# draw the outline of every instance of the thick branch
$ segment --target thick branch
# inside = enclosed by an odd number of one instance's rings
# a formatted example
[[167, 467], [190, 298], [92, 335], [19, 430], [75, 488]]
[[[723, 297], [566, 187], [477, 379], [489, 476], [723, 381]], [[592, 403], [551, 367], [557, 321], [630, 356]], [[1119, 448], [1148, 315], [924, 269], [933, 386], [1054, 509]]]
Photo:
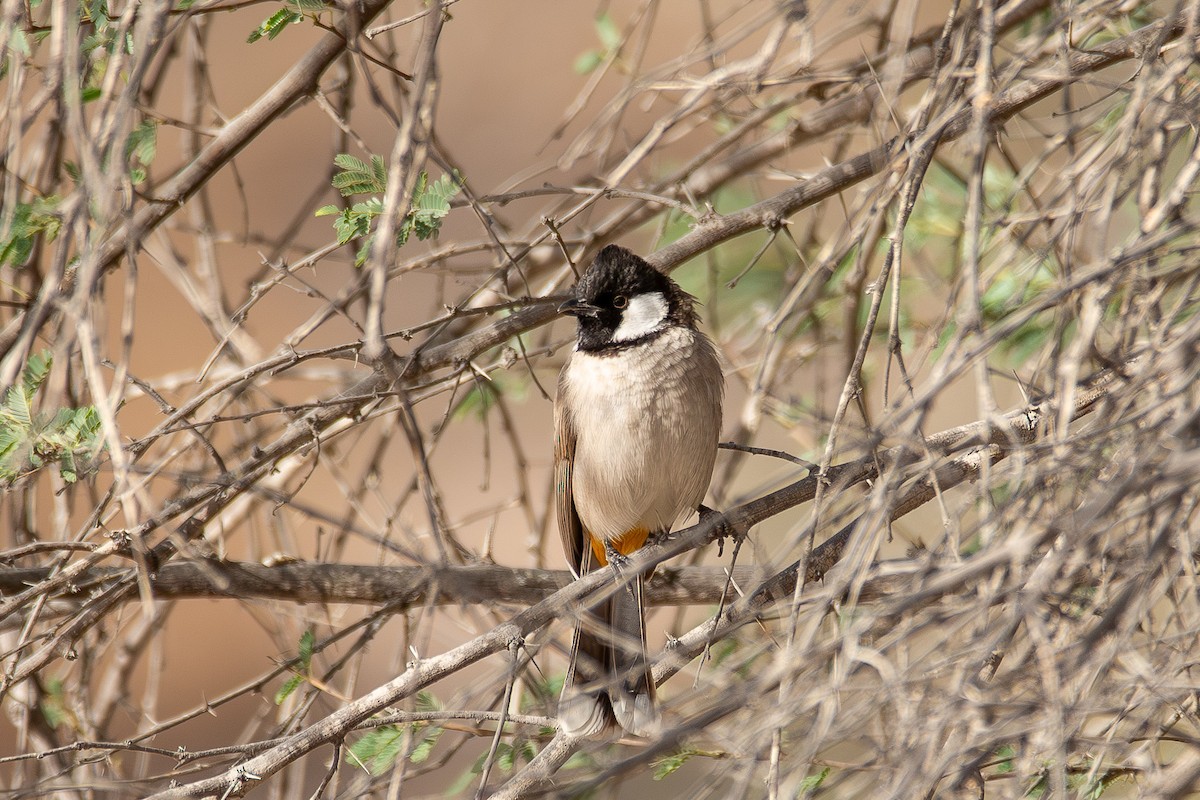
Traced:
[[[410, 567], [297, 562], [269, 565], [257, 563], [209, 560], [165, 564], [151, 577], [150, 585], [157, 599], [274, 599], [299, 603], [341, 603], [391, 605], [399, 610], [411, 606], [488, 603], [509, 603], [525, 605], [539, 602], [570, 583], [573, 577], [569, 571], [514, 568], [491, 564]], [[648, 585], [646, 599], [650, 605], [671, 606], [719, 602], [728, 576], [724, 567], [659, 567]], [[129, 576], [129, 567], [107, 567], [91, 569], [86, 580], [72, 586], [72, 592], [58, 596], [68, 602], [74, 595], [86, 600], [97, 589]], [[51, 576], [51, 568], [0, 569], [0, 594], [12, 594]], [[734, 570], [734, 580], [742, 585], [762, 571], [742, 566]]]

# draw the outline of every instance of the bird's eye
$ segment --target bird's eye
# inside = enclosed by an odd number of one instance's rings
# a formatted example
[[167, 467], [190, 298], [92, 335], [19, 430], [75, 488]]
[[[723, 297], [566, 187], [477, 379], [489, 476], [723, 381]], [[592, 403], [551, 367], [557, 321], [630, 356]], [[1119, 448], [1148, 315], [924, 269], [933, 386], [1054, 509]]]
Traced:
[[612, 303], [613, 307], [617, 309], [625, 309], [628, 305], [628, 300], [626, 296], [622, 295], [617, 295], [613, 298]]

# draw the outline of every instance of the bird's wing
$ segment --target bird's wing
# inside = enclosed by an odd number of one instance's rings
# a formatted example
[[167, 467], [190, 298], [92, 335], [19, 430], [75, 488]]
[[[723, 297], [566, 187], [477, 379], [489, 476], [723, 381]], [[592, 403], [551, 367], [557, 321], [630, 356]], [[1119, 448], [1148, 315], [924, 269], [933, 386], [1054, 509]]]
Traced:
[[560, 376], [555, 406], [554, 472], [557, 518], [563, 549], [567, 557], [570, 569], [578, 576], [581, 570], [585, 544], [583, 527], [576, 510], [573, 494], [573, 473], [576, 439], [573, 421], [565, 409], [565, 382], [566, 368]]

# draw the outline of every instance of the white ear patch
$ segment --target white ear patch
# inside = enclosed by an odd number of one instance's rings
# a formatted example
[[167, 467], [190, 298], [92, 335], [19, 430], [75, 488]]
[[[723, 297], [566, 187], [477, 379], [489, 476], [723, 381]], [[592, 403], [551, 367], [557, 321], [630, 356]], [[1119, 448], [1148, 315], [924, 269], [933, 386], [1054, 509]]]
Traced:
[[669, 310], [668, 302], [661, 292], [651, 292], [630, 297], [628, 305], [623, 311], [621, 321], [612, 337], [612, 342], [623, 342], [636, 340], [653, 332], [659, 328], [666, 318]]

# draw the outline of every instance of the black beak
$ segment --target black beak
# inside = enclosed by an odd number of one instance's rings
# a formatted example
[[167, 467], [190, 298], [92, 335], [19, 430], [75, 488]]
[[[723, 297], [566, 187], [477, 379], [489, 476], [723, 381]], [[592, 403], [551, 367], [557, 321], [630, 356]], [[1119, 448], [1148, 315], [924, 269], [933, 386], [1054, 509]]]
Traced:
[[561, 304], [558, 308], [558, 313], [577, 317], [584, 316], [595, 316], [599, 314], [600, 310], [599, 308], [575, 298], [572, 298]]

